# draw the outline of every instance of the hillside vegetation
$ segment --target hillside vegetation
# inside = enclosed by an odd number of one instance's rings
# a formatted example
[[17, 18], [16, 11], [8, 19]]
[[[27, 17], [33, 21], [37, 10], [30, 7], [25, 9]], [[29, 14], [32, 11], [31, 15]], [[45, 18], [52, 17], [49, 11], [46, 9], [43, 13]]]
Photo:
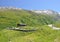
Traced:
[[15, 26], [16, 28], [16, 24], [20, 23], [24, 23], [28, 25], [29, 26], [38, 26], [48, 24], [52, 24], [54, 22], [54, 18], [53, 20], [54, 16], [51, 15], [51, 16], [44, 14], [38, 14], [31, 12], [23, 10], [3, 10], [1, 11], [0, 12], [0, 29], [2, 29], [8, 27]]
[[[58, 15], [56, 14], [54, 15], [53, 13], [52, 15], [48, 14], [38, 14], [31, 11], [25, 10], [17, 10], [9, 9], [11, 10], [6, 9], [8, 10], [0, 10], [0, 42], [11, 42], [9, 41], [14, 42], [60, 42], [60, 35], [59, 31], [60, 33], [59, 29], [57, 32], [57, 30], [53, 30], [49, 27], [46, 25], [51, 24], [56, 24], [57, 19], [56, 19]], [[16, 25], [19, 23], [23, 23], [28, 25], [24, 28], [30, 29], [32, 27], [34, 29], [38, 29], [36, 31], [28, 32], [16, 31], [12, 30], [8, 30], [7, 27], [18, 27]]]

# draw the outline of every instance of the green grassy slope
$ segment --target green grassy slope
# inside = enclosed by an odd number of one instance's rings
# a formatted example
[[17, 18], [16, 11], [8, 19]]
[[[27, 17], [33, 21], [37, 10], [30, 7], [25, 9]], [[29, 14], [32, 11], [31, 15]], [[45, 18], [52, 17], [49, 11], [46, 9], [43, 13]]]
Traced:
[[49, 24], [53, 23], [54, 19], [53, 20], [53, 16], [46, 15], [40, 14], [40, 15], [28, 12], [29, 11], [21, 10], [6, 10], [4, 11], [0, 11], [0, 29], [13, 26], [16, 26], [17, 23], [24, 23], [28, 25], [29, 26], [38, 26], [42, 25]]
[[17, 31], [2, 29], [4, 30], [0, 31], [0, 41], [3, 42], [10, 42], [8, 41], [15, 42], [60, 42], [60, 31], [58, 31], [50, 29], [50, 27], [46, 26], [43, 26], [39, 27], [39, 29], [37, 31], [33, 32], [25, 32]]
[[[60, 33], [59, 29], [57, 32], [57, 30], [53, 30], [49, 27], [46, 25], [51, 24], [55, 23], [55, 18], [54, 20], [55, 15], [50, 15], [42, 14], [38, 14], [31, 12], [29, 12], [25, 10], [4, 10], [6, 11], [3, 10], [1, 11], [0, 12], [0, 42], [10, 42], [8, 41], [15, 42], [60, 42], [60, 35], [59, 31]], [[18, 23], [24, 23], [28, 25], [24, 28], [28, 28], [28, 29], [32, 27], [35, 28], [37, 28], [37, 30], [33, 32], [27, 32], [17, 31], [5, 29], [8, 27], [16, 27], [17, 22]]]

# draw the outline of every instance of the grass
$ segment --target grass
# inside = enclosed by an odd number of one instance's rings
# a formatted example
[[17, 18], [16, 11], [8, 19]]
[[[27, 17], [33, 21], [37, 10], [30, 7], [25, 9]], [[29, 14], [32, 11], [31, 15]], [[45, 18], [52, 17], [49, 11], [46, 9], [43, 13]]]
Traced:
[[[59, 30], [57, 31], [58, 30], [53, 30], [49, 27], [46, 25], [55, 23], [54, 17], [56, 16], [52, 15], [54, 16], [40, 14], [39, 15], [35, 13], [26, 11], [27, 10], [7, 10], [5, 11], [0, 11], [0, 42], [10, 42], [8, 41], [15, 42], [60, 42], [60, 31]], [[38, 29], [36, 31], [30, 32], [25, 32], [12, 30], [8, 30], [7, 27], [18, 27], [15, 25], [19, 23], [23, 23], [28, 25], [22, 29]]]
[[[60, 31], [53, 30], [49, 27], [48, 26], [41, 26], [41, 27], [39, 27], [39, 29], [37, 31], [34, 31], [34, 32], [21, 32], [21, 31], [7, 30], [7, 29], [4, 29], [2, 31], [0, 31], [0, 40], [1, 42], [8, 42], [9, 40], [11, 40], [11, 42], [55, 42], [55, 39], [57, 42], [60, 42], [59, 39], [60, 39]], [[58, 39], [56, 40], [56, 39]], [[58, 41], [57, 40], [58, 40]]]

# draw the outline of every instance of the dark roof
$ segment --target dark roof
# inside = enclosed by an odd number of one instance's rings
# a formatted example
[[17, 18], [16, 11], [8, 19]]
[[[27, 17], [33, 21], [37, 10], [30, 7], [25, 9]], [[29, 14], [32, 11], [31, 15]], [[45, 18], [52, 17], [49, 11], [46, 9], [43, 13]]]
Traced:
[[26, 24], [17, 24], [17, 26], [26, 26]]

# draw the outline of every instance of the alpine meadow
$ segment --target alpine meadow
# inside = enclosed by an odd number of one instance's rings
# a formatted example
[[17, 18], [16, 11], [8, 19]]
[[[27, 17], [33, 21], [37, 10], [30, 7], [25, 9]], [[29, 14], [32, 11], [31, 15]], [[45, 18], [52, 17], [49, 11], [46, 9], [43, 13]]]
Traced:
[[[0, 42], [60, 42], [60, 29], [56, 30], [58, 29], [52, 29], [54, 28], [47, 25], [52, 25], [57, 28], [60, 28], [60, 14], [59, 13], [52, 10], [29, 10], [18, 8], [11, 7], [13, 8], [7, 7], [0, 7]], [[19, 24], [18, 26], [16, 25]], [[24, 26], [24, 24], [25, 24], [25, 25]]]

